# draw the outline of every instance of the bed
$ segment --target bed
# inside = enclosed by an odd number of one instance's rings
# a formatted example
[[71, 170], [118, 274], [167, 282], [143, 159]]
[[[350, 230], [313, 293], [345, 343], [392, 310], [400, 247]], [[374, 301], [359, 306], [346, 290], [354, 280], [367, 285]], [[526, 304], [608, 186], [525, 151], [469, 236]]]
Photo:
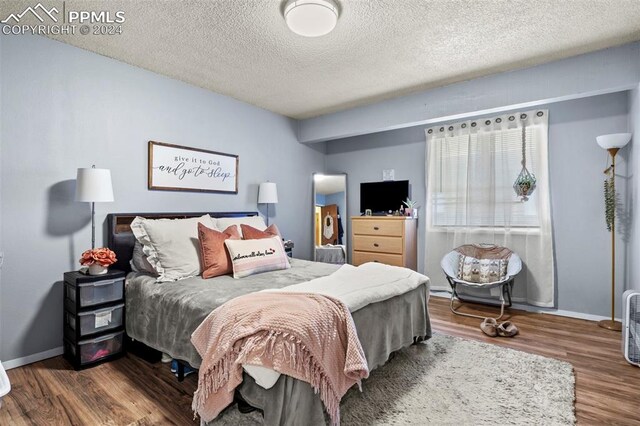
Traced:
[[321, 246], [315, 246], [315, 258], [316, 262], [320, 262], [340, 265], [346, 263], [346, 250], [344, 245], [325, 245]]
[[[212, 310], [234, 297], [265, 289], [280, 288], [328, 275], [337, 270], [339, 265], [291, 259], [291, 269], [260, 274], [238, 280], [225, 276], [205, 280], [198, 276], [175, 282], [156, 283], [155, 278], [142, 273], [130, 272], [129, 261], [132, 255], [135, 240], [128, 226], [136, 216], [151, 218], [184, 218], [200, 216], [207, 213], [181, 213], [177, 214], [108, 214], [109, 247], [117, 253], [118, 261], [115, 267], [129, 272], [126, 285], [126, 332], [129, 337], [154, 349], [167, 353], [174, 358], [185, 361], [195, 367], [200, 365], [201, 359], [190, 341], [190, 335]], [[411, 291], [384, 301], [368, 305], [352, 313], [354, 321], [370, 370], [384, 364], [392, 353], [419, 340], [432, 336], [427, 307], [428, 297], [428, 282]], [[285, 375], [281, 376], [273, 387], [266, 389], [258, 385], [252, 377], [245, 373], [243, 382], [237, 390], [245, 401], [264, 412], [264, 422], [268, 425], [326, 425], [324, 406], [309, 384]], [[227, 212], [223, 213], [209, 213], [213, 218], [258, 215], [254, 212]]]

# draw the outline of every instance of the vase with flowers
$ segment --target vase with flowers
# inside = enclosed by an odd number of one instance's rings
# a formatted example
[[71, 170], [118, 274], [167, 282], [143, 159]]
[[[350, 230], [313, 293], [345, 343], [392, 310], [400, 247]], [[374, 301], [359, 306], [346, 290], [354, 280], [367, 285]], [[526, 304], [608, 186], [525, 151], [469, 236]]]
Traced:
[[108, 273], [108, 267], [117, 261], [115, 253], [106, 247], [98, 248], [85, 251], [82, 255], [80, 260], [80, 264], [88, 267], [88, 271], [89, 275], [100, 275]]

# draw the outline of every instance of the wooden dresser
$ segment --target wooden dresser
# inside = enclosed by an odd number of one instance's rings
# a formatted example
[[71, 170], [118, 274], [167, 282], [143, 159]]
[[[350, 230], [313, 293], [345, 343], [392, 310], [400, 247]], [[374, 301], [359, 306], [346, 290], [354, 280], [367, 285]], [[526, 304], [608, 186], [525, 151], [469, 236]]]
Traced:
[[417, 220], [400, 216], [359, 216], [351, 218], [352, 242], [352, 262], [355, 266], [368, 262], [378, 262], [391, 265], [406, 267], [413, 270], [417, 270]]

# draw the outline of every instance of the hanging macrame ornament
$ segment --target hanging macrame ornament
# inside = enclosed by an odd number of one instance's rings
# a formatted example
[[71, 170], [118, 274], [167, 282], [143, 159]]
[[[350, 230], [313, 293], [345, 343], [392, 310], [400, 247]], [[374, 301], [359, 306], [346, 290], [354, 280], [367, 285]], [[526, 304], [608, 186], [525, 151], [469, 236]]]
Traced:
[[529, 172], [526, 166], [526, 127], [523, 123], [522, 130], [522, 162], [521, 160], [522, 169], [515, 181], [513, 187], [517, 196], [520, 197], [522, 202], [527, 201], [536, 188], [536, 179], [535, 175]]

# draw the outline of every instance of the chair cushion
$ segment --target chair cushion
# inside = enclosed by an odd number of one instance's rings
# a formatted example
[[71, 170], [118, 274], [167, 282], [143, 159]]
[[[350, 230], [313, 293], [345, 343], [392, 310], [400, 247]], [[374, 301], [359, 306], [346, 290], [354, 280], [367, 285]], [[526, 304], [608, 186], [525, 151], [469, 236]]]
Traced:
[[459, 258], [457, 278], [469, 282], [487, 284], [501, 281], [506, 278], [508, 260], [504, 259], [478, 259], [470, 256], [466, 256], [461, 254]]

